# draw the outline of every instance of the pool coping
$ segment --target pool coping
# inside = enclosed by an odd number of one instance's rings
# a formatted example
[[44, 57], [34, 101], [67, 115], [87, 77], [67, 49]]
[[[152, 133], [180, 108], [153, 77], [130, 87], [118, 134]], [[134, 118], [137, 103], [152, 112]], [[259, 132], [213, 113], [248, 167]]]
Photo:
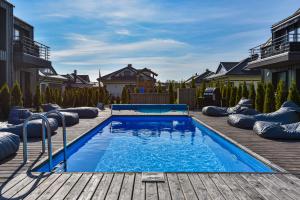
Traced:
[[[225, 135], [219, 131], [206, 124], [199, 119], [197, 118], [193, 115], [152, 115], [146, 115], [147, 116], [174, 116], [182, 116], [191, 117], [191, 118], [207, 128], [213, 131], [217, 134], [222, 137], [226, 140], [239, 148], [260, 161], [271, 168], [277, 171], [271, 172], [179, 172], [182, 173], [205, 173], [209, 174], [214, 173], [235, 174], [233, 173], [246, 174], [266, 174], [285, 173], [289, 173], [289, 172], [282, 168], [265, 158], [254, 152], [248, 148], [239, 143]], [[129, 115], [111, 115], [107, 117], [101, 122], [96, 126], [90, 129], [73, 140], [67, 144], [67, 148], [68, 147], [82, 138], [98, 127], [100, 125], [104, 123], [112, 117], [115, 116], [131, 116]], [[44, 164], [48, 161], [48, 156], [46, 156], [36, 163], [32, 167], [27, 170], [32, 173], [38, 168]], [[57, 173], [61, 174], [66, 173], [125, 173], [123, 172], [56, 172], [52, 171], [48, 173]], [[53, 152], [52, 157], [54, 157], [63, 150], [63, 146]], [[178, 172], [162, 172], [165, 173], [180, 173]], [[134, 115], [134, 116], [138, 116], [145, 117], [145, 115]], [[143, 173], [141, 172], [127, 172], [130, 173]]]

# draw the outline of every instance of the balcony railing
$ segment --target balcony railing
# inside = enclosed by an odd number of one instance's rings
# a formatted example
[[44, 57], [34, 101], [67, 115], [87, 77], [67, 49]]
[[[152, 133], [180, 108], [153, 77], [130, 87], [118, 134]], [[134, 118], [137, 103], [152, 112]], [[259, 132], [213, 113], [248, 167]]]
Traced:
[[23, 36], [24, 37], [15, 37], [14, 40], [14, 47], [17, 51], [21, 51], [32, 56], [38, 57], [40, 58], [48, 61], [50, 57], [50, 48], [47, 46], [31, 39]]
[[272, 41], [262, 44], [251, 49], [250, 50], [250, 56], [252, 60], [253, 61], [259, 59], [263, 59], [272, 56], [291, 51], [300, 51], [300, 34], [288, 34], [277, 38]]

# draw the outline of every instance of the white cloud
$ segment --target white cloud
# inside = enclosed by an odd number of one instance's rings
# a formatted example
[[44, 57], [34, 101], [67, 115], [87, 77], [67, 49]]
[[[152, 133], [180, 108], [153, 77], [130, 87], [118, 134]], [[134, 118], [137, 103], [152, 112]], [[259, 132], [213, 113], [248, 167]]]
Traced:
[[122, 30], [118, 30], [117, 29], [116, 34], [120, 35], [124, 35], [127, 36], [131, 35], [131, 32], [129, 30], [125, 29], [120, 29]]

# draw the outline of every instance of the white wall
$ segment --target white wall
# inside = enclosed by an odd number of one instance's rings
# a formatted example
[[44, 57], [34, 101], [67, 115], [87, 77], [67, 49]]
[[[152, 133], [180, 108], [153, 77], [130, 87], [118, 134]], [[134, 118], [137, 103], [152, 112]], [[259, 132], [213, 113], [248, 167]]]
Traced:
[[122, 92], [123, 88], [128, 84], [116, 84], [110, 83], [112, 84], [105, 84], [106, 86], [107, 91], [113, 96], [115, 97], [119, 97], [117, 96], [121, 97]]

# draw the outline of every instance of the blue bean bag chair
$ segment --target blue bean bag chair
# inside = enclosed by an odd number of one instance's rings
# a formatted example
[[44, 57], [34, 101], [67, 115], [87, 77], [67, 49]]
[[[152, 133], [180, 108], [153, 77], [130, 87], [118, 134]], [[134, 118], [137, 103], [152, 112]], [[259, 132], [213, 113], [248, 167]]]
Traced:
[[[42, 120], [40, 119], [35, 119], [37, 120], [33, 120], [29, 121], [27, 128], [27, 137], [30, 138], [42, 138]], [[17, 135], [21, 137], [22, 139], [23, 135], [23, 124], [18, 124], [20, 125], [15, 125], [4, 128], [0, 128], [0, 132], [9, 132]], [[49, 121], [51, 132], [53, 135], [58, 128], [58, 122], [54, 119], [50, 118]]]
[[[79, 123], [79, 117], [77, 113], [67, 112], [61, 112], [65, 118], [66, 127], [67, 126], [72, 126]], [[62, 121], [61, 117], [54, 113], [52, 113], [46, 116], [49, 118], [52, 118], [57, 120], [59, 126], [61, 127], [62, 125]]]
[[257, 121], [254, 125], [253, 129], [255, 133], [262, 137], [272, 139], [287, 139], [300, 140], [300, 122], [289, 124], [283, 125], [279, 123], [273, 122], [271, 122]]
[[84, 119], [94, 118], [98, 116], [99, 111], [98, 108], [94, 107], [83, 107], [67, 108], [63, 109], [59, 106], [56, 104], [43, 104], [42, 107], [45, 112], [47, 112], [51, 110], [57, 110], [62, 112], [66, 112], [77, 113], [79, 117], [79, 118]]
[[251, 108], [252, 106], [252, 101], [249, 99], [241, 99], [236, 106], [232, 107], [223, 107], [211, 106], [207, 106], [202, 109], [202, 113], [205, 115], [212, 116], [219, 116], [219, 117], [223, 116], [227, 116], [231, 114], [236, 114], [238, 113], [248, 115], [254, 115], [259, 113], [255, 110]]
[[18, 151], [20, 143], [20, 139], [19, 136], [8, 132], [0, 132], [0, 161], [14, 154]]
[[11, 124], [15, 125], [22, 124], [26, 119], [32, 115], [32, 112], [29, 111], [29, 109], [25, 109], [21, 107], [13, 107], [10, 111], [8, 119], [8, 123]]
[[229, 115], [228, 119], [228, 123], [233, 126], [236, 127], [246, 129], [253, 129], [253, 127], [256, 121], [277, 122], [283, 124], [288, 124], [295, 123], [300, 121], [300, 107], [296, 104], [290, 101], [284, 102], [280, 109], [274, 112], [265, 114], [260, 114], [249, 116], [250, 115], [237, 114]]

